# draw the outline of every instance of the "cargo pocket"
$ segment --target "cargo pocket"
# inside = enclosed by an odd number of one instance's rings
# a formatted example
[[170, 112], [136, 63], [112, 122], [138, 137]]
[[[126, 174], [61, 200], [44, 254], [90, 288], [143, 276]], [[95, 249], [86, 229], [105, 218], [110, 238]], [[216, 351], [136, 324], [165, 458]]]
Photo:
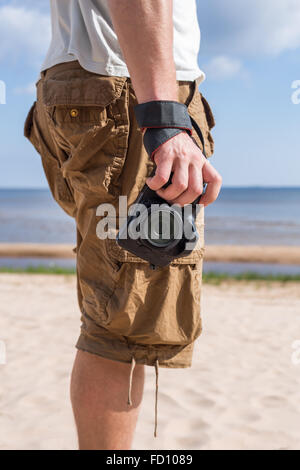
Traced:
[[110, 234], [110, 238], [105, 239], [107, 257], [114, 271], [114, 285], [106, 299], [102, 311], [102, 325], [112, 333], [128, 337], [130, 341], [138, 344], [183, 346], [189, 344], [201, 333], [200, 304], [202, 265], [204, 250], [204, 206], [199, 206], [199, 211], [196, 221], [199, 237], [197, 245], [189, 256], [175, 259], [170, 265], [153, 270], [148, 262], [120, 247], [115, 238], [117, 230], [113, 229]]
[[77, 190], [85, 192], [87, 190], [97, 193], [101, 192], [117, 195], [118, 191], [118, 179], [123, 167], [128, 145], [129, 127], [129, 119], [127, 105], [126, 77], [119, 77], [95, 76], [83, 70], [78, 71], [76, 77], [73, 70], [58, 74], [53, 78], [45, 79], [42, 91], [43, 102], [46, 110], [50, 127], [56, 141], [67, 157], [61, 164], [63, 176], [71, 178], [72, 183]]
[[63, 176], [61, 172], [60, 165], [56, 150], [55, 145], [44, 120], [45, 116], [37, 113], [37, 109], [38, 103], [35, 101], [29, 111], [24, 124], [24, 135], [31, 143], [40, 155], [45, 174], [52, 194], [57, 203], [58, 203], [67, 214], [73, 217], [75, 216], [76, 209], [72, 191], [68, 182]]
[[194, 341], [201, 334], [201, 322], [200, 313], [202, 262], [192, 263], [191, 259], [188, 264], [175, 264], [154, 270], [147, 264], [127, 260], [126, 262], [117, 262], [119, 267], [116, 273], [115, 285], [108, 298], [105, 299], [105, 309], [101, 324], [112, 333], [127, 338], [129, 342], [141, 345], [185, 346]]

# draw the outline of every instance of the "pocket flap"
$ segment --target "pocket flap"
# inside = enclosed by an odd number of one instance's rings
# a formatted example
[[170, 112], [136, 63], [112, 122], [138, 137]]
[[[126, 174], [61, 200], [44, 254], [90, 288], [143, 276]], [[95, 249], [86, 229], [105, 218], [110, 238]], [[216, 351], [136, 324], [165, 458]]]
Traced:
[[93, 76], [83, 79], [79, 77], [67, 79], [52, 78], [46, 79], [43, 83], [43, 104], [46, 106], [56, 106], [60, 105], [65, 106], [71, 105], [78, 106], [89, 106], [93, 105], [105, 107], [120, 97], [127, 77], [113, 77], [98, 75], [100, 76]]
[[210, 130], [215, 127], [215, 121], [213, 113], [209, 104], [205, 97], [201, 94], [201, 98], [203, 105], [207, 121], [209, 129]]
[[33, 116], [36, 105], [36, 101], [35, 100], [29, 111], [25, 120], [24, 127], [24, 136], [29, 139], [31, 134], [31, 131], [33, 123]]

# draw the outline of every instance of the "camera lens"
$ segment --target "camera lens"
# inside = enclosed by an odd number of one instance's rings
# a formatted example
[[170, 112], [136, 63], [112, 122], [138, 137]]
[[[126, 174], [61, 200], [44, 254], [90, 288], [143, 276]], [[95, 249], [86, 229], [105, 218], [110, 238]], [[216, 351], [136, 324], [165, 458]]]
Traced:
[[182, 239], [183, 229], [183, 224], [182, 219], [179, 213], [171, 207], [167, 205], [154, 205], [148, 212], [147, 217], [144, 217], [140, 224], [142, 237], [148, 240], [148, 242], [157, 247], [165, 248], [177, 243]]

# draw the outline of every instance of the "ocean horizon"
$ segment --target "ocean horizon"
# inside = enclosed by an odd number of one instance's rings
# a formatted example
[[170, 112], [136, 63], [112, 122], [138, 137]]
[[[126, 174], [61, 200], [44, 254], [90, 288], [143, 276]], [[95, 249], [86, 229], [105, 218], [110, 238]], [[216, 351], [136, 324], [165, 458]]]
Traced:
[[[205, 241], [207, 245], [277, 245], [300, 246], [300, 187], [266, 187], [252, 186], [250, 187], [223, 187], [220, 195], [217, 201], [205, 209]], [[0, 193], [0, 243], [65, 243], [76, 244], [76, 233], [74, 220], [65, 213], [52, 198], [49, 189], [1, 188]], [[214, 270], [236, 272], [243, 266], [216, 265], [215, 263], [210, 267]], [[275, 267], [277, 273], [300, 272], [300, 267], [284, 267], [279, 265]], [[26, 260], [0, 260], [0, 265], [23, 266]], [[264, 272], [272, 272], [272, 266], [264, 266]], [[252, 267], [262, 272], [263, 266], [256, 265]], [[31, 260], [33, 264], [38, 264], [42, 260]], [[43, 260], [47, 264], [53, 264], [53, 260]], [[248, 270], [246, 265], [243, 270]]]
[[[220, 195], [217, 201], [205, 209], [205, 235], [207, 244], [260, 245], [300, 245], [300, 187], [266, 187], [252, 186], [250, 187], [223, 187]], [[75, 221], [67, 215], [63, 211], [53, 199], [49, 189], [0, 188], [0, 242], [60, 243], [75, 243]]]

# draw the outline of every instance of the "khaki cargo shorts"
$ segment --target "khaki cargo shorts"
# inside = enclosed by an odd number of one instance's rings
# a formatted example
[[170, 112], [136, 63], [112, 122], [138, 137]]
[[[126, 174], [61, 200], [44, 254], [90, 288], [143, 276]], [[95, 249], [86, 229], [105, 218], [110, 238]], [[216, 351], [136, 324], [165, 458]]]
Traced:
[[[136, 363], [169, 367], [187, 367], [191, 365], [194, 342], [201, 332], [200, 302], [203, 254], [204, 250], [204, 216], [202, 207], [197, 222], [200, 233], [198, 248], [190, 256], [177, 260], [167, 267], [152, 270], [148, 263], [120, 248], [114, 239], [99, 240], [96, 233], [97, 225], [101, 218], [96, 214], [99, 204], [111, 203], [118, 213], [119, 195], [126, 195], [130, 206], [135, 200], [154, 167], [143, 146], [142, 135], [134, 116], [134, 107], [137, 102], [130, 78], [98, 75], [85, 70], [75, 61], [57, 65], [42, 73], [42, 77], [37, 83], [37, 98], [26, 118], [24, 133], [40, 154], [43, 166], [53, 197], [66, 213], [75, 218], [77, 227], [77, 263], [78, 297], [82, 318], [82, 326], [77, 348], [112, 360], [130, 363], [134, 359]], [[214, 119], [208, 104], [198, 89], [198, 81], [190, 82], [179, 82], [179, 100], [187, 105], [190, 114], [201, 128], [205, 138], [206, 153], [209, 157], [213, 151], [213, 142], [210, 131], [214, 124]], [[198, 136], [194, 132], [194, 137], [201, 147]]]

